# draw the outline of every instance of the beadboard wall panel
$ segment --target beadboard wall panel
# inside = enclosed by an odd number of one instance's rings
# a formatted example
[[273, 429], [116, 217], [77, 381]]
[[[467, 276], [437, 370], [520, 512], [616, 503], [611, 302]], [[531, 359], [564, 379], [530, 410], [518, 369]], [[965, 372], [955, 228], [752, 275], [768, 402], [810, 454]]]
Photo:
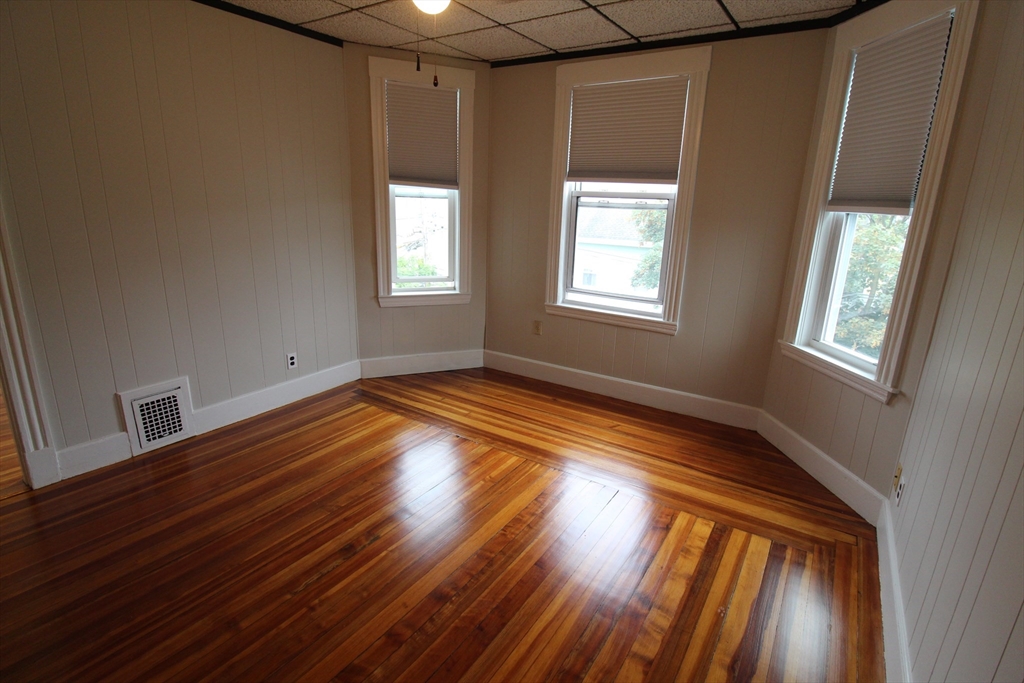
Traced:
[[[989, 41], [976, 36], [961, 95], [958, 118], [947, 157], [945, 179], [922, 277], [924, 281], [919, 292], [898, 384], [901, 392], [884, 405], [870, 398], [849, 396], [854, 390], [781, 354], [777, 346], [773, 351], [763, 405], [766, 411], [809, 440], [817, 439], [816, 444], [831, 457], [884, 495], [892, 494], [892, 480], [917, 394], [960, 223], [960, 215], [967, 201], [967, 190], [975, 174], [987, 172], [976, 163], [1002, 40]], [[848, 396], [833, 416], [816, 405], [810, 394], [812, 384], [819, 393], [827, 386]], [[979, 15], [979, 21], [993, 22], [991, 13], [1002, 11], [998, 1], [992, 9]], [[776, 333], [781, 338], [787, 311], [783, 305]], [[1001, 119], [988, 124], [999, 126], [999, 135], [1005, 137], [1008, 130]], [[821, 120], [817, 119], [811, 136], [817, 137]], [[827, 84], [827, 67], [822, 74], [822, 88]], [[795, 240], [791, 248], [794, 254], [799, 246]], [[851, 445], [849, 438], [855, 430], [857, 435]], [[973, 201], [989, 201], [983, 195]], [[793, 275], [787, 274], [787, 290]]]
[[423, 69], [430, 70], [432, 63], [475, 71], [473, 126], [473, 158], [470, 281], [471, 301], [467, 304], [381, 308], [377, 298], [375, 215], [369, 68], [368, 57], [373, 56], [408, 61], [414, 58], [410, 52], [348, 43], [345, 48], [345, 84], [348, 103], [351, 164], [356, 171], [352, 179], [352, 214], [355, 251], [359, 256], [355, 262], [360, 357], [364, 359], [478, 349], [483, 347], [487, 280], [486, 276], [490, 185], [488, 175], [491, 70], [486, 64], [430, 55], [423, 56]]
[[[487, 349], [549, 363], [754, 406], [761, 406], [804, 164], [826, 36], [825, 30], [715, 43], [713, 49], [699, 154], [692, 222], [686, 259], [679, 332], [668, 335], [549, 315], [544, 310], [549, 214], [556, 63], [497, 68], [492, 75], [491, 228], [488, 266]], [[532, 334], [533, 320], [542, 321], [542, 335]]]
[[1020, 680], [1024, 647], [1020, 623], [1024, 594], [1020, 568], [1024, 557], [1024, 497], [1022, 415], [1024, 411], [1024, 194], [1024, 155], [1022, 139], [1024, 128], [1024, 6], [1015, 2], [988, 2], [981, 5], [926, 268], [900, 382], [901, 394], [884, 406], [775, 351], [763, 408], [885, 495], [891, 495], [893, 469], [902, 462], [905, 488], [901, 504], [893, 509], [899, 576], [908, 630], [909, 651], [915, 680]]
[[[29, 332], [42, 373], [49, 422], [58, 448], [82, 444], [123, 430], [113, 393], [187, 374], [199, 409], [353, 360], [357, 357], [349, 205], [348, 133], [342, 50], [196, 3], [182, 1], [4, 2], [0, 2], [0, 136], [3, 142], [3, 222], [16, 249], [15, 268], [29, 307]], [[286, 371], [284, 353], [298, 352], [300, 368]]]
[[901, 456], [908, 485], [894, 521], [914, 675], [917, 680], [994, 680], [1004, 658], [1012, 671], [1024, 644], [1011, 638], [1024, 605], [1021, 565], [1024, 554], [1024, 293], [1024, 81], [1024, 8], [1018, 3], [999, 3], [986, 8], [987, 18], [978, 37], [997, 50], [974, 172], [970, 180], [946, 289]]

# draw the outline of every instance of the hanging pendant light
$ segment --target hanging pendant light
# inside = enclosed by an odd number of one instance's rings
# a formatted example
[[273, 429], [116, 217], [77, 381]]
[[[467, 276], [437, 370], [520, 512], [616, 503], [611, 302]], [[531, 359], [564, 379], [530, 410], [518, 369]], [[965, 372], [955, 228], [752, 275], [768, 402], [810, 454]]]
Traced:
[[446, 9], [450, 3], [450, 0], [413, 0], [414, 4], [424, 13], [436, 15]]

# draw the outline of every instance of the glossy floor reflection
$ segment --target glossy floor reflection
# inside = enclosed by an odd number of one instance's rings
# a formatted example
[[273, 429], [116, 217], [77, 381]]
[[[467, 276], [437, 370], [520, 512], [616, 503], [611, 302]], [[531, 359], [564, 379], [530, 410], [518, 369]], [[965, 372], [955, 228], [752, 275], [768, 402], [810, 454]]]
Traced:
[[188, 443], [0, 503], [0, 679], [13, 680], [594, 680], [875, 680], [883, 677], [874, 530], [755, 434], [492, 372], [479, 370], [364, 381]]

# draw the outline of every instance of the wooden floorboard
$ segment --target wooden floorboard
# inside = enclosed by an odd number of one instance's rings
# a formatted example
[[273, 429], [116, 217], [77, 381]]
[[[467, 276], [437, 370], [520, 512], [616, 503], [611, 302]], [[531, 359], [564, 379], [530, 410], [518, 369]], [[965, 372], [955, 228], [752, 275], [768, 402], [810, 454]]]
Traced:
[[17, 453], [9, 414], [2, 388], [0, 388], [0, 500], [30, 490], [25, 482]]
[[876, 542], [873, 528], [754, 432], [730, 428], [493, 371], [473, 370], [360, 381], [237, 425], [34, 492], [22, 492], [0, 500], [0, 680], [499, 681], [881, 680], [884, 676]]

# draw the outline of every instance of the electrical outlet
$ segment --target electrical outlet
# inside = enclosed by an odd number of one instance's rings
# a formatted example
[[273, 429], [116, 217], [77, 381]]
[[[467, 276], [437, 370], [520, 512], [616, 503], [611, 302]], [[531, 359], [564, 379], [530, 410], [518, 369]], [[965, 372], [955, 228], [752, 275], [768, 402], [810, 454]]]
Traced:
[[538, 320], [533, 320], [532, 330], [533, 334], [538, 335], [542, 335], [543, 331], [542, 322]]
[[297, 354], [293, 353], [288, 353], [286, 357], [287, 361], [287, 368], [292, 369], [297, 368]]
[[901, 479], [902, 473], [902, 465], [898, 464], [894, 474], [893, 484], [893, 488], [895, 491], [898, 487]]
[[897, 507], [900, 505], [905, 486], [905, 480], [901, 480], [897, 486], [895, 494]]

